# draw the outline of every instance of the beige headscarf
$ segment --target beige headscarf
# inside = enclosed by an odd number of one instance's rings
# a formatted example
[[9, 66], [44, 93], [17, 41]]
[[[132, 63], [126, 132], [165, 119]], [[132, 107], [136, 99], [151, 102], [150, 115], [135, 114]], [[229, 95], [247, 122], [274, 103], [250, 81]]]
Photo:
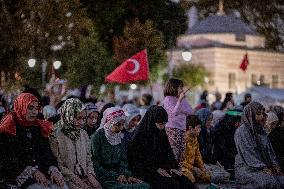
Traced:
[[272, 112], [268, 112], [270, 113], [267, 113], [267, 118], [265, 126], [265, 129], [267, 133], [270, 133], [273, 128], [271, 128], [271, 124], [274, 122], [278, 122], [278, 118], [276, 114]]

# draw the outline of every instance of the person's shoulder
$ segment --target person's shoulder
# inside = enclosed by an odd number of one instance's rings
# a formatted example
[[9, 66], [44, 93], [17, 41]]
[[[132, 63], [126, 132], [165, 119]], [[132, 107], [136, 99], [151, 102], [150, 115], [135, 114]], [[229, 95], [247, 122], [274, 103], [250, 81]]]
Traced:
[[96, 140], [102, 137], [103, 135], [104, 137], [104, 129], [102, 128], [100, 129], [95, 132], [90, 136], [91, 140]]
[[243, 136], [247, 136], [249, 133], [247, 127], [243, 124], [238, 128], [237, 128], [235, 133], [235, 137]]

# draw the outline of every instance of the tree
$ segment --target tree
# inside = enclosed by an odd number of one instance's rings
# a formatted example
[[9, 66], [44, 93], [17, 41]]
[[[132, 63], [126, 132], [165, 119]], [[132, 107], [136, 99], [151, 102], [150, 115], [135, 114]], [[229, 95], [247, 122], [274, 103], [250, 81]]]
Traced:
[[130, 57], [143, 49], [147, 49], [149, 65], [150, 68], [151, 78], [153, 81], [157, 76], [157, 71], [159, 67], [165, 65], [166, 60], [166, 56], [163, 50], [164, 46], [164, 42], [162, 33], [157, 30], [154, 26], [153, 22], [149, 20], [142, 24], [137, 18], [133, 22], [127, 23], [125, 27], [123, 32], [123, 36], [114, 38], [113, 47], [114, 45], [114, 59], [120, 64], [126, 59]]
[[64, 62], [67, 64], [67, 71], [64, 75], [67, 80], [70, 87], [78, 87], [82, 85], [86, 85], [90, 84], [93, 85], [96, 90], [104, 83], [104, 78], [110, 71], [114, 69], [114, 64], [104, 45], [98, 41], [98, 37], [96, 32], [95, 27], [90, 21], [89, 23], [89, 35], [82, 38], [77, 49], [71, 53], [71, 57], [66, 57]]
[[[284, 47], [284, 29], [283, 25], [284, 17], [284, 5], [282, 0], [261, 0], [263, 1], [249, 0], [244, 1], [238, 0], [225, 0], [224, 5], [225, 13], [230, 14], [234, 11], [238, 11], [240, 14], [242, 19], [251, 25], [256, 27], [257, 32], [258, 32], [266, 37], [266, 47], [272, 49], [280, 49]], [[185, 0], [181, 0], [184, 7], [188, 8], [193, 5], [195, 5], [199, 11], [199, 16], [201, 19], [206, 17], [211, 14], [215, 14], [218, 10], [218, 5], [220, 0]]]
[[[52, 62], [57, 59], [61, 60], [66, 53], [76, 47], [82, 35], [86, 35], [85, 30], [86, 26], [85, 25], [86, 15], [84, 11], [80, 6], [80, 0], [63, 0], [59, 1], [49, 0], [23, 0], [19, 1], [13, 0], [13, 3], [7, 3], [8, 1], [1, 0], [1, 4], [5, 14], [0, 13], [1, 17], [5, 18], [3, 23], [4, 33], [4, 39], [2, 48], [5, 53], [0, 54], [1, 62], [9, 61], [9, 57], [14, 61], [14, 66], [9, 68], [9, 72], [17, 72], [21, 77], [23, 82], [39, 87], [41, 84], [40, 80], [41, 76], [41, 62], [46, 61], [48, 62], [47, 72], [50, 72], [52, 68]], [[28, 68], [27, 64], [28, 58], [35, 58], [37, 61], [37, 65], [32, 69]], [[15, 54], [15, 56], [5, 56], [7, 52]]]
[[175, 40], [178, 35], [184, 33], [186, 29], [186, 19], [185, 12], [182, 8], [179, 3], [176, 3], [170, 0], [111, 0], [107, 1], [103, 0], [97, 0], [93, 1], [89, 0], [82, 0], [83, 5], [87, 8], [90, 17], [96, 22], [99, 35], [100, 39], [108, 43], [109, 48], [112, 49], [112, 40], [114, 36], [121, 36], [124, 28], [127, 22], [131, 22], [137, 18], [142, 22], [149, 20], [153, 21], [154, 26], [161, 32], [163, 33], [165, 40], [165, 47], [169, 47], [175, 44]]
[[180, 66], [176, 67], [173, 71], [173, 76], [180, 79], [184, 82], [185, 86], [192, 87], [205, 84], [204, 83], [204, 77], [208, 75], [208, 73], [205, 69], [201, 64], [181, 64]]

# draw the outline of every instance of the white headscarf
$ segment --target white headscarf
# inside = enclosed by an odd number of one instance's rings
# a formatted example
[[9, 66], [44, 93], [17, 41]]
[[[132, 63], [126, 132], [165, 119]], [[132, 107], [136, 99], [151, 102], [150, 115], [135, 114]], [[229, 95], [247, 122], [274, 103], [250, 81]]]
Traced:
[[268, 112], [270, 113], [267, 113], [267, 118], [265, 126], [265, 129], [267, 133], [270, 133], [273, 128], [271, 128], [271, 124], [274, 122], [278, 122], [278, 118], [276, 114], [272, 112]]
[[118, 107], [112, 107], [107, 109], [104, 111], [103, 116], [101, 123], [100, 128], [103, 128], [105, 132], [105, 135], [108, 141], [111, 145], [117, 145], [121, 143], [121, 139], [123, 138], [123, 134], [121, 132], [117, 133], [113, 133], [111, 130], [114, 124], [118, 123], [119, 121], [127, 119], [126, 118], [124, 111], [122, 109]]

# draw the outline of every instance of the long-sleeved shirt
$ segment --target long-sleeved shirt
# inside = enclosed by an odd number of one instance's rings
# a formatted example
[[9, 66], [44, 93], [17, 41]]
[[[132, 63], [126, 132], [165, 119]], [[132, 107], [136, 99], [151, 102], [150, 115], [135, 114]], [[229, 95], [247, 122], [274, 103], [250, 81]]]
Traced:
[[76, 175], [75, 171], [75, 167], [77, 163], [81, 166], [83, 170], [85, 175], [91, 174], [95, 175], [91, 158], [91, 153], [90, 142], [88, 134], [84, 130], [80, 130], [80, 137], [77, 141], [73, 141], [61, 132], [55, 137], [54, 136], [50, 138], [50, 140], [51, 148], [58, 161], [59, 167], [66, 181], [71, 181]]
[[176, 128], [185, 131], [186, 129], [186, 117], [192, 113], [193, 112], [192, 108], [186, 100], [184, 99], [180, 102], [177, 97], [170, 96], [166, 96], [163, 103], [163, 106], [167, 112], [168, 116], [168, 121], [166, 125], [167, 128]]

